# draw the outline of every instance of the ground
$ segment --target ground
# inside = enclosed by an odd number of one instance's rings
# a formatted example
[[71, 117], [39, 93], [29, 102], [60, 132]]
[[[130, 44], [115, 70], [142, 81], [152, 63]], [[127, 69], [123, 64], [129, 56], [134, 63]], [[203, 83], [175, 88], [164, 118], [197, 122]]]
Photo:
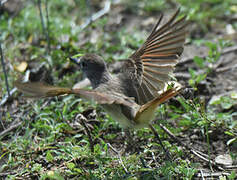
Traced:
[[[237, 73], [236, 69], [237, 49], [237, 5], [232, 1], [195, 1], [191, 3], [187, 0], [167, 1], [111, 1], [68, 1], [58, 0], [50, 2], [44, 0], [35, 2], [24, 0], [18, 1], [10, 0], [2, 4], [0, 14], [1, 43], [11, 96], [6, 98], [7, 91], [4, 74], [2, 68], [0, 74], [1, 84], [0, 97], [2, 97], [0, 109], [0, 179], [150, 179], [237, 179]], [[13, 82], [20, 78], [27, 78], [32, 81], [41, 81], [60, 86], [71, 87], [82, 80], [85, 85], [81, 72], [72, 64], [68, 62], [68, 57], [78, 53], [97, 53], [103, 56], [107, 62], [110, 71], [115, 73], [119, 67], [119, 59], [127, 58], [133, 52], [143, 43], [162, 11], [167, 19], [179, 6], [181, 10], [181, 16], [186, 15], [189, 22], [188, 29], [188, 34], [183, 54], [175, 70], [175, 77], [184, 87], [180, 94], [160, 106], [157, 110], [154, 126], [171, 157], [167, 157], [154, 134], [147, 128], [131, 131], [130, 142], [124, 130], [106, 114], [102, 108], [93, 102], [86, 102], [72, 95], [54, 98], [42, 99], [34, 99], [24, 98], [22, 94], [14, 89]], [[104, 15], [94, 19], [99, 11]], [[40, 15], [39, 6], [42, 10], [43, 24]], [[89, 17], [93, 17], [91, 21], [87, 21]]]

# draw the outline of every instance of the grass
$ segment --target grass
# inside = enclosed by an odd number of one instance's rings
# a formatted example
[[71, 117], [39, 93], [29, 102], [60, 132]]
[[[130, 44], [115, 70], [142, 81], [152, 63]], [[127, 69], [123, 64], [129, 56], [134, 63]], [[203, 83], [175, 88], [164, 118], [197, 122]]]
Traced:
[[[128, 145], [122, 128], [115, 122], [98, 106], [90, 102], [85, 102], [73, 96], [34, 100], [22, 99], [21, 94], [17, 92], [12, 101], [1, 107], [2, 121], [6, 127], [17, 119], [23, 124], [0, 139], [0, 173], [7, 172], [6, 179], [28, 178], [49, 179], [150, 179], [158, 178], [169, 179], [177, 178], [182, 179], [192, 179], [202, 164], [191, 155], [187, 157], [187, 150], [173, 142], [156, 123], [155, 127], [162, 138], [164, 144], [170, 151], [174, 160], [170, 162], [165, 160], [165, 154], [150, 131], [146, 128], [132, 132], [134, 141], [139, 144], [139, 154], [131, 150], [124, 150]], [[126, 58], [145, 41], [144, 33], [139, 29], [139, 25], [133, 28], [134, 33], [129, 33], [124, 22], [112, 31], [109, 16], [105, 16], [92, 23], [89, 27], [81, 31], [78, 27], [89, 15], [90, 10], [85, 1], [69, 1], [57, 0], [48, 2], [50, 29], [50, 36], [51, 52], [47, 54], [47, 42], [43, 33], [36, 1], [28, 1], [20, 13], [13, 17], [5, 12], [0, 17], [1, 40], [8, 71], [10, 87], [13, 87], [13, 82], [25, 73], [15, 71], [12, 67], [19, 65], [21, 61], [26, 61], [28, 65], [35, 62], [38, 66], [43, 63], [54, 83], [63, 86], [71, 86], [80, 80], [81, 73], [68, 63], [67, 58], [77, 53], [97, 52], [101, 55], [110, 63], [118, 59]], [[174, 102], [163, 104], [157, 111], [157, 119], [175, 134], [183, 134], [186, 139], [194, 131], [198, 131], [202, 140], [207, 144], [209, 153], [211, 153], [212, 130], [222, 129], [229, 147], [237, 147], [236, 127], [234, 107], [236, 94], [230, 96], [222, 96], [207, 106], [201, 98], [197, 97], [188, 101], [181, 97]], [[183, 14], [187, 14], [189, 19], [194, 23], [200, 25], [200, 29], [208, 31], [209, 27], [217, 22], [224, 23], [219, 16], [229, 16], [235, 13], [233, 1], [215, 1], [201, 0], [190, 3], [186, 0], [176, 0], [180, 5]], [[220, 56], [220, 48], [230, 45], [221, 41], [217, 43], [210, 42], [206, 43], [210, 50], [208, 57], [204, 58], [199, 57], [193, 58], [197, 68], [188, 70], [191, 76], [188, 82], [194, 89], [198, 90], [198, 86], [213, 71], [207, 65], [214, 65]], [[123, 12], [137, 16], [141, 19], [151, 16], [157, 17], [157, 12], [164, 11], [173, 5], [162, 1], [152, 1], [151, 3], [127, 1], [122, 1], [120, 5], [124, 8]], [[94, 152], [91, 152], [91, 143], [82, 123], [77, 119], [77, 114], [90, 112], [90, 108], [96, 110], [96, 115], [89, 117], [94, 113], [89, 113], [87, 125], [94, 145]], [[3, 73], [0, 73], [1, 95], [6, 93]], [[138, 157], [144, 157], [147, 167], [143, 166]], [[237, 154], [230, 148], [229, 152], [234, 160]], [[99, 3], [91, 6], [91, 10], [98, 10]], [[200, 39], [190, 38], [190, 43], [197, 43]], [[228, 179], [237, 178], [234, 170]], [[43, 13], [45, 18], [45, 6], [43, 7]], [[202, 74], [198, 74], [198, 70], [203, 70]], [[109, 146], [115, 147], [116, 152]], [[226, 111], [219, 111], [220, 107]], [[45, 5], [45, 1], [41, 3]]]

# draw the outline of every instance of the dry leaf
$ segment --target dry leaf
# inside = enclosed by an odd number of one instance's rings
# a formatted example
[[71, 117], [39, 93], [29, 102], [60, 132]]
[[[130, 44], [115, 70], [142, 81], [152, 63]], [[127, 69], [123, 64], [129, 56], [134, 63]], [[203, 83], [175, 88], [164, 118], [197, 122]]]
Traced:
[[19, 72], [24, 72], [28, 66], [27, 62], [24, 61], [22, 62], [17, 66], [14, 66], [14, 69]]
[[215, 158], [215, 162], [218, 164], [227, 165], [232, 165], [233, 161], [230, 155], [228, 154], [223, 154], [225, 155], [220, 155]]

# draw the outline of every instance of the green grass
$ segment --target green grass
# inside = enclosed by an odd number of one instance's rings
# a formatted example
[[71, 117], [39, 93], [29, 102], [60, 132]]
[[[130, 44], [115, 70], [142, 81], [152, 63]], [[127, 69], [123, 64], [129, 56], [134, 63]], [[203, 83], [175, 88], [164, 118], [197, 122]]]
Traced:
[[[14, 94], [13, 101], [4, 106], [2, 110], [2, 122], [7, 126], [18, 117], [23, 124], [0, 139], [0, 145], [0, 173], [11, 172], [5, 179], [27, 178], [54, 179], [151, 179], [155, 177], [163, 179], [192, 179], [198, 171], [199, 165], [192, 157], [187, 157], [187, 150], [170, 141], [171, 140], [156, 123], [155, 127], [162, 138], [164, 144], [170, 151], [174, 158], [173, 162], [166, 161], [164, 153], [151, 132], [146, 128], [132, 132], [133, 138], [139, 145], [139, 154], [129, 150], [120, 154], [111, 150], [110, 143], [118, 152], [127, 146], [126, 138], [121, 127], [108, 116], [101, 108], [90, 102], [85, 102], [74, 96], [35, 100], [22, 99], [21, 93]], [[50, 26], [50, 36], [51, 52], [47, 54], [47, 42], [42, 31], [41, 23], [36, 2], [28, 1], [22, 11], [13, 18], [6, 13], [1, 14], [0, 21], [1, 39], [8, 72], [10, 87], [13, 88], [13, 82], [24, 74], [15, 71], [12, 67], [18, 65], [21, 61], [35, 62], [39, 65], [44, 62], [52, 77], [54, 84], [64, 86], [72, 86], [81, 79], [81, 73], [74, 69], [74, 73], [66, 72], [74, 65], [68, 65], [67, 57], [80, 53], [97, 52], [105, 58], [107, 62], [113, 62], [117, 59], [126, 58], [145, 41], [145, 36], [138, 26], [134, 28], [134, 33], [128, 33], [126, 26], [120, 25], [112, 32], [108, 26], [109, 20], [108, 14], [94, 22], [88, 27], [81, 31], [79, 27], [90, 14], [86, 1], [71, 1], [56, 0], [48, 2]], [[231, 109], [235, 104], [236, 93], [231, 96], [223, 96], [212, 102], [207, 109], [201, 98], [197, 97], [191, 100], [186, 100], [181, 97], [176, 98], [179, 105], [163, 104], [157, 111], [157, 119], [175, 134], [191, 134], [195, 130], [199, 131], [205, 142], [210, 146], [210, 131], [214, 129], [223, 129], [228, 145], [236, 148], [236, 113]], [[177, 0], [180, 5], [182, 14], [187, 14], [189, 19], [194, 23], [200, 25], [200, 29], [207, 31], [210, 26], [218, 22], [226, 24], [220, 17], [224, 15], [229, 16], [236, 13], [234, 1], [215, 1], [201, 0], [197, 1]], [[207, 64], [214, 65], [220, 56], [220, 49], [229, 45], [229, 42], [212, 43], [208, 41], [206, 45], [210, 50], [207, 58], [196, 57], [194, 61], [198, 69], [190, 69], [190, 75], [189, 84], [195, 89], [212, 71]], [[138, 3], [131, 1], [122, 1], [121, 5], [126, 13], [130, 13], [141, 18], [152, 16], [157, 17], [158, 12], [171, 9], [172, 5], [163, 1], [153, 1], [149, 3], [142, 1]], [[89, 127], [95, 151], [91, 152], [90, 140], [81, 122], [75, 117], [91, 108], [95, 109], [97, 116], [87, 123]], [[6, 93], [3, 74], [1, 68], [0, 73], [2, 95]], [[143, 156], [148, 167], [144, 167], [138, 158]], [[98, 32], [95, 42], [89, 38]], [[200, 39], [190, 39], [190, 43], [197, 43]], [[230, 153], [234, 160], [237, 156], [236, 152]], [[236, 175], [233, 171], [229, 178], [235, 179]], [[202, 74], [197, 73], [199, 69], [203, 70]], [[219, 107], [226, 111], [218, 111]], [[45, 18], [45, 5], [43, 11]], [[87, 41], [82, 43], [82, 39]]]

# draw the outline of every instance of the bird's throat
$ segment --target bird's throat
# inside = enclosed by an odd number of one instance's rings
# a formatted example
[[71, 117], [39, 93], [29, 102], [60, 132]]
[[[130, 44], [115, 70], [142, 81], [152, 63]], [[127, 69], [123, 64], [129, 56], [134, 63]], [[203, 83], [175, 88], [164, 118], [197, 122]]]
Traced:
[[112, 75], [107, 71], [102, 72], [92, 73], [91, 73], [87, 75], [87, 76], [91, 83], [93, 89], [97, 88], [99, 85], [107, 82], [112, 79]]

